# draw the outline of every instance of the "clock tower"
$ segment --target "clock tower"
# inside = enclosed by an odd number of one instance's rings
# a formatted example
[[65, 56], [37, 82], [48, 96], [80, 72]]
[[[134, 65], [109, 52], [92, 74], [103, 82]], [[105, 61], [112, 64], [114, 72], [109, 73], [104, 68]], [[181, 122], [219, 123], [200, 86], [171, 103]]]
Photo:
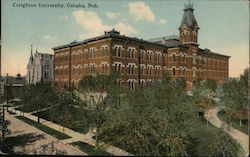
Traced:
[[184, 11], [181, 23], [179, 27], [179, 31], [180, 33], [179, 38], [180, 36], [180, 42], [184, 44], [193, 44], [198, 45], [198, 32], [199, 28], [197, 22], [193, 13], [194, 9], [193, 8], [193, 4], [190, 4], [190, 1], [189, 4], [185, 5]]

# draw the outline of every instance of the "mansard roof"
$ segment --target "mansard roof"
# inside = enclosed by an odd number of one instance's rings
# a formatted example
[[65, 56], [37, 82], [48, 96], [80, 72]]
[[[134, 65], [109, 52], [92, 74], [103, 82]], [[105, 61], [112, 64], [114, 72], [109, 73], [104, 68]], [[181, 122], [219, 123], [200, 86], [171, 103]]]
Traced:
[[169, 48], [179, 47], [184, 48], [188, 48], [188, 46], [183, 44], [179, 41], [179, 37], [175, 35], [169, 35], [171, 36], [167, 36], [156, 38], [150, 39], [149, 41], [156, 43], [157, 43], [167, 46]]
[[106, 32], [105, 30], [105, 33], [103, 35], [91, 38], [81, 41], [77, 42], [78, 41], [75, 41], [69, 44], [67, 44], [60, 46], [52, 48], [53, 50], [57, 50], [70, 47], [77, 46], [83, 44], [87, 44], [87, 43], [103, 39], [110, 38], [117, 39], [121, 39], [129, 41], [131, 41], [140, 43], [149, 44], [153, 45], [168, 48], [166, 47], [168, 46], [157, 43], [144, 40], [143, 39], [139, 39], [135, 37], [129, 37], [124, 35], [120, 35], [120, 33], [114, 29], [113, 30]]
[[203, 54], [206, 54], [211, 56], [211, 55], [213, 56], [217, 56], [221, 57], [230, 58], [231, 56], [221, 54], [210, 51], [211, 50], [206, 48], [204, 49], [199, 48], [199, 52]]
[[181, 23], [179, 27], [179, 31], [183, 26], [183, 25], [187, 25], [186, 26], [191, 28], [195, 30], [198, 30], [199, 28], [197, 22], [193, 13], [193, 4], [188, 3], [190, 4], [186, 5], [185, 6], [185, 7]]

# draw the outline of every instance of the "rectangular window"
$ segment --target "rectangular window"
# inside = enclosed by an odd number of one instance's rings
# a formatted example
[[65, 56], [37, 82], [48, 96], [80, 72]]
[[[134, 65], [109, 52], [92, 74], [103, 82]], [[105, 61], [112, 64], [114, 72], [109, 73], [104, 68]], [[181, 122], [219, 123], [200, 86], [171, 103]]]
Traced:
[[174, 53], [173, 56], [173, 62], [176, 62], [176, 57]]
[[141, 68], [141, 74], [144, 75], [144, 65], [142, 65]]
[[193, 64], [196, 64], [196, 57], [197, 56], [193, 55]]
[[142, 61], [143, 59], [144, 61], [144, 50], [141, 50], [141, 57], [140, 55]]

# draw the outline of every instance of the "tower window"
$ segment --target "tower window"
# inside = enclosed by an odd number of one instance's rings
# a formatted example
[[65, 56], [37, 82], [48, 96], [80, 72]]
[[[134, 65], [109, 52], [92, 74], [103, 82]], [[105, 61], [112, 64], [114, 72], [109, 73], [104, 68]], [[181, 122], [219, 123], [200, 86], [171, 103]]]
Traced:
[[174, 53], [173, 56], [173, 62], [176, 62], [176, 57]]

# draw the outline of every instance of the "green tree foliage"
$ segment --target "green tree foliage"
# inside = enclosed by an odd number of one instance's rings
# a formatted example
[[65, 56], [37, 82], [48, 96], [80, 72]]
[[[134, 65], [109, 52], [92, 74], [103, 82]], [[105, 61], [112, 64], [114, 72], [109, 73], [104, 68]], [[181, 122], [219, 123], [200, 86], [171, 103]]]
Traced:
[[221, 105], [225, 107], [225, 109], [224, 110], [227, 116], [227, 119], [231, 122], [232, 119], [236, 119], [239, 120], [241, 127], [242, 120], [245, 118], [247, 118], [247, 107], [248, 103], [247, 98], [247, 88], [244, 81], [240, 81], [235, 79], [230, 79], [229, 81], [224, 83], [222, 87], [223, 91], [223, 94], [221, 98]]
[[240, 75], [240, 81], [242, 81], [247, 89], [248, 87], [248, 82], [250, 74], [249, 72], [249, 68], [246, 68], [244, 71], [244, 73]]
[[105, 121], [108, 97], [107, 96], [107, 92], [111, 89], [110, 87], [114, 85], [116, 81], [118, 74], [102, 75], [97, 74], [96, 76], [92, 76], [92, 75], [84, 77], [80, 82], [79, 85], [79, 91], [83, 94], [84, 94], [86, 99], [85, 100], [88, 104], [92, 104], [90, 105], [91, 109], [88, 114], [89, 114], [90, 124], [91, 122], [92, 126], [96, 128], [96, 136], [95, 134], [96, 140], [96, 144], [98, 148], [99, 146], [99, 137], [100, 129]]
[[55, 100], [57, 100], [56, 97], [57, 97], [56, 92], [49, 84], [44, 84], [41, 83], [33, 85], [29, 85], [22, 90], [22, 94], [20, 94], [20, 98], [24, 106], [24, 108], [28, 108], [31, 110], [37, 111], [38, 121], [39, 123], [40, 121], [40, 112], [44, 109], [49, 107], [54, 104]]
[[188, 153], [189, 138], [187, 136], [187, 131], [191, 124], [189, 119], [195, 118], [190, 102], [185, 94], [182, 86], [177, 83], [172, 83], [167, 79], [160, 83], [155, 83], [150, 90], [137, 89], [135, 90], [126, 90], [126, 92], [121, 99], [122, 103], [115, 106], [110, 107], [107, 113], [106, 120], [100, 129], [100, 132], [102, 140], [108, 143], [110, 142], [123, 148], [137, 155], [158, 155], [179, 156], [187, 155]]
[[198, 110], [201, 112], [203, 112], [208, 109], [215, 104], [214, 103], [213, 97], [215, 94], [217, 86], [215, 82], [211, 80], [206, 80], [208, 81], [199, 81], [195, 82], [195, 83], [192, 90], [193, 96], [194, 105], [198, 107]]
[[215, 133], [216, 138], [214, 142], [213, 143], [209, 145], [209, 149], [212, 153], [213, 156], [220, 156], [224, 157], [231, 156], [237, 156], [239, 155], [238, 146], [235, 140], [233, 140], [230, 136], [226, 135], [226, 133], [222, 130], [221, 130], [217, 133]]

